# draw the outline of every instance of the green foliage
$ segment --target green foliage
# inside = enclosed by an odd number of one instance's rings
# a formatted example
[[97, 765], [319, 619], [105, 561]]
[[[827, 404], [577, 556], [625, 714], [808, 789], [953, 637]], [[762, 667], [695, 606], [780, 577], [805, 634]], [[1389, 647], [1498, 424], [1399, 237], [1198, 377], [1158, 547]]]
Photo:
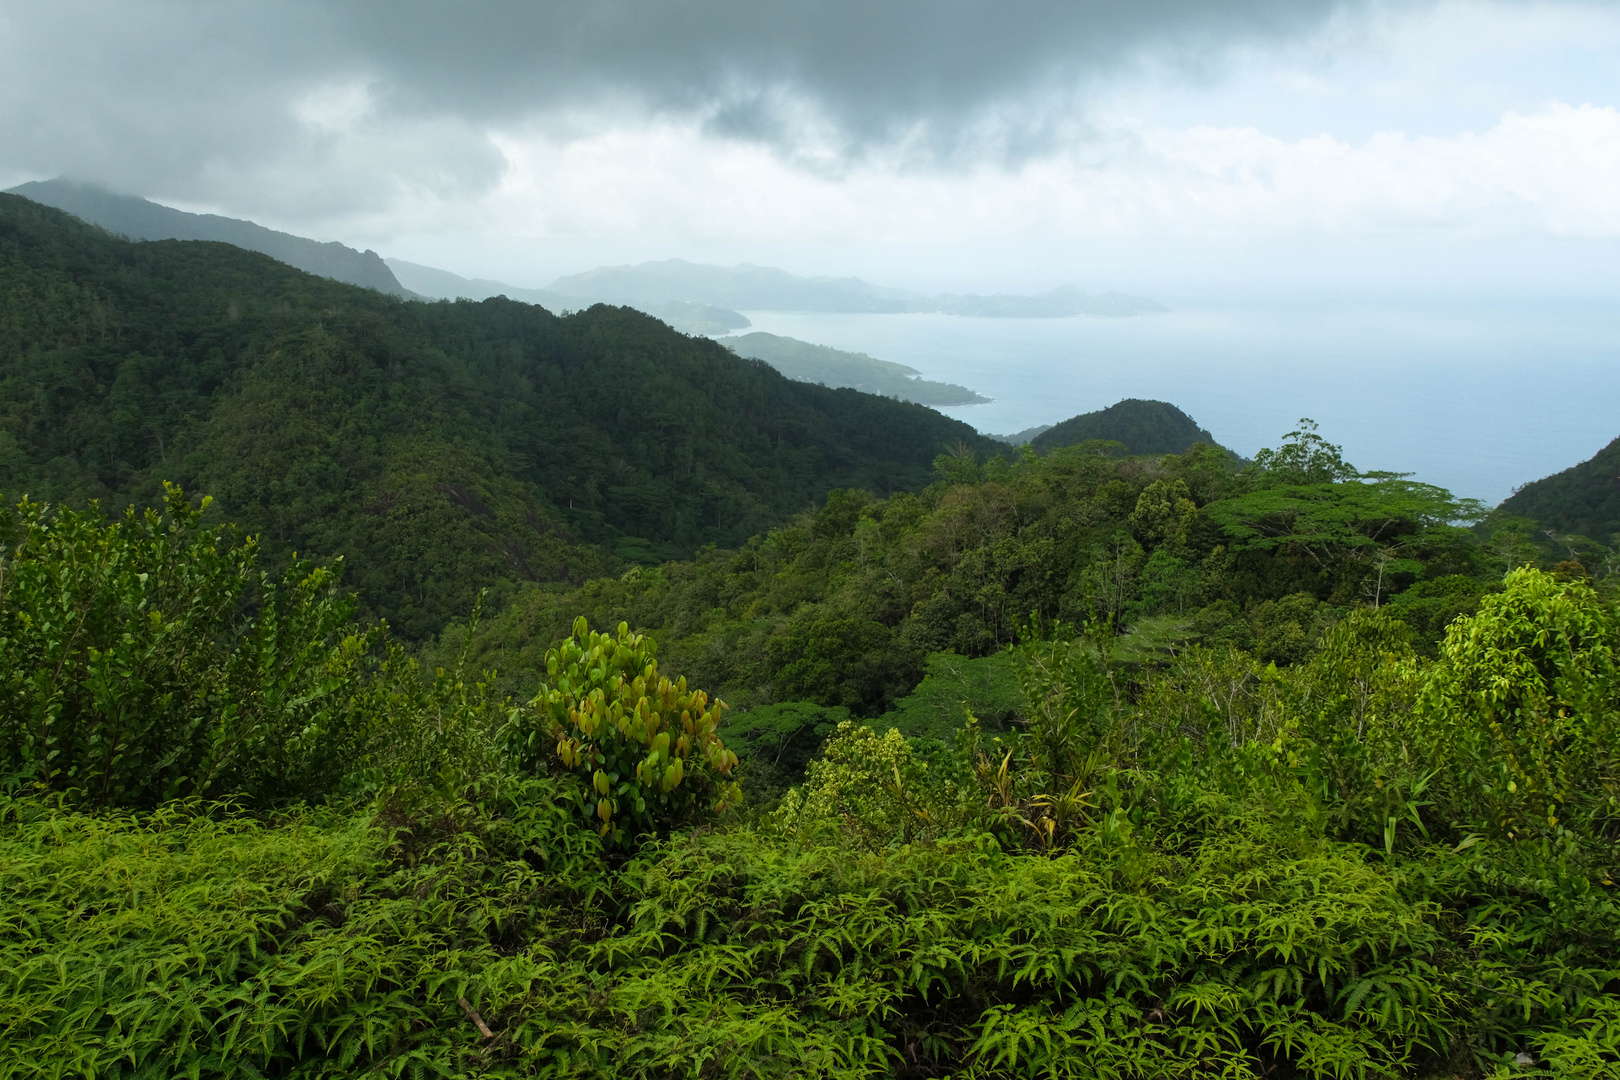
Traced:
[[1462, 574], [1454, 574], [1417, 582], [1394, 598], [1388, 606], [1390, 613], [1408, 624], [1422, 642], [1439, 642], [1444, 636], [1445, 628], [1460, 615], [1472, 615], [1477, 609], [1481, 598], [1493, 589], [1492, 584]]
[[337, 592], [335, 571], [298, 561], [276, 579], [259, 571], [257, 544], [222, 528], [204, 528], [178, 488], [169, 487], [166, 513], [129, 511], [120, 522], [24, 501], [0, 523], [0, 784], [69, 793], [93, 803], [149, 807], [169, 798], [240, 793], [260, 803], [314, 797], [337, 788], [353, 762], [371, 752], [383, 734], [372, 661], [382, 630], [361, 631], [352, 624], [353, 602]]
[[1443, 738], [1457, 756], [1459, 797], [1477, 799], [1482, 823], [1511, 835], [1555, 829], [1573, 801], [1590, 824], [1604, 827], [1620, 818], [1620, 788], [1615, 750], [1620, 734], [1620, 620], [1584, 581], [1564, 581], [1540, 571], [1525, 568], [1508, 573], [1502, 593], [1482, 598], [1477, 614], [1458, 618], [1449, 628], [1426, 700]]
[[526, 709], [514, 710], [507, 732], [508, 745], [522, 769], [578, 778], [576, 801], [579, 817], [612, 844], [630, 845], [646, 834], [667, 832], [707, 813], [722, 811], [737, 802], [741, 793], [731, 775], [739, 760], [717, 735], [724, 703], [700, 690], [689, 690], [684, 676], [673, 682], [659, 673], [653, 638], [633, 633], [621, 622], [615, 635], [590, 631], [583, 615], [576, 620], [572, 635], [547, 654], [547, 681]]
[[[557, 667], [534, 708], [513, 710], [510, 730], [518, 771], [420, 801], [412, 816], [366, 808], [247, 820], [218, 805], [170, 804], [149, 815], [77, 813], [39, 798], [0, 803], [0, 893], [13, 917], [0, 922], [0, 1041], [23, 1050], [0, 1075], [735, 1077], [939, 1075], [1148, 1077], [1608, 1075], [1618, 1064], [1612, 1003], [1620, 985], [1620, 919], [1605, 868], [1613, 847], [1597, 783], [1613, 767], [1566, 741], [1566, 757], [1591, 763], [1557, 828], [1481, 840], [1481, 802], [1458, 784], [1478, 754], [1453, 738], [1450, 688], [1494, 679], [1592, 710], [1614, 700], [1612, 618], [1584, 585], [1522, 571], [1468, 623], [1455, 626], [1439, 663], [1420, 658], [1408, 627], [1386, 610], [1355, 609], [1299, 663], [1281, 668], [1227, 648], [1134, 655], [1097, 623], [1083, 635], [1029, 636], [1012, 655], [1026, 724], [998, 738], [967, 725], [951, 753], [845, 720], [769, 819], [710, 821], [611, 853], [580, 799], [594, 753], [646, 778], [652, 713], [673, 711], [683, 687], [657, 674], [649, 640], [577, 630], [552, 652]], [[790, 747], [835, 712], [801, 704], [763, 709], [748, 731]], [[694, 691], [686, 712], [718, 713]]]
[[[990, 1076], [1257, 1077], [1283, 1069], [1300, 1076], [1390, 1075], [1444, 1047], [1458, 997], [1438, 964], [1447, 946], [1432, 909], [1408, 901], [1350, 848], [1313, 850], [1236, 828], [1175, 856], [1139, 849], [1127, 855], [1094, 839], [1052, 858], [1009, 856], [976, 839], [853, 855], [847, 847], [810, 843], [780, 855], [758, 837], [739, 833], [669, 848], [638, 877], [637, 934], [689, 942], [657, 968], [626, 972], [616, 991], [622, 1016], [639, 1008], [674, 1050], [711, 1057], [721, 1074], [856, 1076], [953, 1073]], [[717, 1030], [687, 1023], [678, 1004], [701, 986], [706, 999], [731, 1003], [708, 1013]], [[1122, 880], [1122, 867], [1135, 864], [1134, 885]], [[623, 1074], [636, 1076], [639, 1060], [630, 1055]]]
[[[25, 501], [0, 536], [0, 754], [0, 1076], [581, 1076], [1590, 1077], [1620, 1071], [1620, 923], [1612, 856], [1620, 830], [1620, 635], [1608, 548], [1507, 518], [1460, 530], [1477, 508], [1397, 476], [1359, 474], [1307, 424], [1243, 471], [1208, 446], [1153, 460], [1097, 443], [987, 460], [949, 424], [782, 380], [609, 308], [562, 320], [521, 304], [414, 305], [353, 293], [211, 245], [125, 245], [0, 199], [0, 464], [36, 494], [147, 499], [166, 475], [209, 477], [263, 545], [205, 520], [166, 488], [167, 515], [134, 511], [115, 522]], [[518, 601], [441, 633], [431, 680], [293, 550], [350, 555], [365, 612], [398, 611], [425, 635], [492, 581]], [[739, 780], [765, 799], [792, 783], [769, 816], [715, 815], [740, 799]], [[691, 560], [600, 576], [617, 558], [665, 558], [714, 539]], [[719, 701], [692, 684], [752, 706], [726, 720]]]
[[1620, 465], [1620, 439], [1616, 439], [1587, 461], [1522, 487], [1500, 505], [1499, 516], [1534, 520], [1560, 535], [1569, 534], [1601, 541], [1612, 541], [1620, 532]]
[[894, 709], [882, 717], [879, 726], [893, 726], [909, 738], [949, 742], [971, 714], [985, 730], [999, 732], [1012, 728], [1022, 716], [1024, 703], [1011, 653], [1003, 651], [972, 659], [952, 653], [934, 653], [927, 657], [923, 679], [912, 692], [896, 702]]
[[1127, 398], [1105, 409], [1064, 420], [1037, 435], [1031, 442], [1040, 453], [1098, 440], [1120, 443], [1126, 453], [1138, 455], [1179, 454], [1200, 443], [1213, 446], [1215, 439], [1178, 408], [1165, 402]]
[[[813, 512], [730, 551], [717, 550], [577, 588], [531, 588], [492, 620], [471, 646], [475, 663], [501, 669], [512, 693], [539, 675], [545, 650], [582, 610], [599, 622], [625, 621], [655, 633], [670, 662], [741, 708], [794, 699], [847, 710], [870, 721], [897, 710], [926, 674], [926, 657], [947, 652], [973, 661], [1000, 653], [1029, 619], [1105, 622], [1160, 663], [1193, 643], [1242, 649], [1283, 665], [1301, 662], [1336, 619], [1358, 604], [1394, 604], [1431, 650], [1452, 618], [1493, 585], [1488, 554], [1469, 532], [1448, 523], [1468, 508], [1443, 492], [1386, 476], [1299, 486], [1257, 469], [1234, 473], [1228, 459], [1205, 448], [1159, 459], [1121, 459], [1082, 445], [977, 464], [970, 451], [938, 458], [938, 481], [917, 495], [837, 491]], [[446, 656], [463, 642], [453, 637], [433, 655]]]
[[739, 757], [739, 780], [753, 799], [768, 799], [778, 796], [804, 779], [806, 769], [841, 723], [850, 720], [849, 711], [841, 707], [827, 707], [808, 702], [794, 701], [754, 707], [746, 712], [734, 713], [723, 721], [721, 732], [727, 745]]
[[766, 649], [775, 692], [784, 698], [811, 700], [823, 705], [848, 708], [867, 714], [883, 709], [887, 689], [901, 680], [892, 678], [889, 669], [897, 663], [906, 664], [909, 658], [895, 647], [892, 631], [874, 619], [855, 616], [839, 616], [812, 610], [806, 617], [789, 623], [784, 634], [771, 641]]
[[623, 564], [688, 556], [705, 543], [737, 544], [842, 486], [887, 492], [926, 485], [933, 456], [954, 443], [984, 454], [993, 446], [966, 425], [920, 406], [795, 382], [706, 340], [687, 338], [640, 312], [599, 306], [564, 318], [513, 300], [421, 304], [303, 274], [263, 256], [214, 242], [125, 242], [23, 198], [0, 194], [0, 459], [10, 491], [77, 507], [96, 497], [108, 506], [161, 505], [163, 480], [215, 494], [214, 513], [260, 536], [265, 556], [284, 563], [294, 552], [344, 558], [365, 613], [387, 619], [398, 635], [421, 641], [464, 614], [484, 587], [499, 601], [520, 583], [579, 583]]
[[1254, 652], [1264, 662], [1291, 664], [1304, 660], [1317, 648], [1324, 634], [1333, 623], [1335, 612], [1309, 594], [1301, 592], [1274, 600], [1267, 600], [1255, 606], [1250, 613], [1249, 620], [1253, 634]]
[[149, 815], [75, 813], [35, 799], [0, 799], [0, 1047], [0, 1078], [30, 1078], [460, 1076], [484, 1069], [491, 1048], [460, 1010], [458, 997], [496, 1024], [533, 986], [559, 981], [559, 957], [581, 931], [601, 923], [597, 837], [576, 829], [550, 787], [509, 785], [507, 797], [487, 799], [488, 813], [466, 813], [409, 831], [376, 827], [368, 814], [305, 813], [273, 820], [237, 816], [230, 806], [175, 802]]
[[900, 732], [892, 729], [881, 734], [868, 727], [843, 720], [819, 757], [809, 764], [807, 783], [790, 791], [771, 818], [776, 827], [797, 835], [840, 834], [850, 835], [867, 847], [882, 848], [898, 837], [909, 842], [929, 815], [914, 803], [914, 793], [923, 788], [927, 765], [915, 757], [910, 744]]
[[1302, 418], [1297, 428], [1283, 438], [1282, 446], [1276, 449], [1266, 448], [1257, 453], [1254, 466], [1275, 483], [1287, 485], [1314, 485], [1354, 479], [1362, 474], [1342, 459], [1342, 447], [1328, 442], [1317, 433], [1318, 425], [1308, 418]]

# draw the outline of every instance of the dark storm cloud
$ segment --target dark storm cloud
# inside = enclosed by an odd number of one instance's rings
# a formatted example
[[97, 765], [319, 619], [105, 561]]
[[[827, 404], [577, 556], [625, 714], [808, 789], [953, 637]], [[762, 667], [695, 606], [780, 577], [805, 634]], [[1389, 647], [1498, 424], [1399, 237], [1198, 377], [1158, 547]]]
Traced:
[[[1051, 121], [1038, 103], [1071, 99], [1093, 82], [1143, 59], [1197, 66], [1237, 45], [1307, 34], [1354, 0], [834, 0], [765, 3], [758, 0], [536, 2], [532, 0], [285, 0], [279, 4], [129, 0], [64, 0], [0, 9], [0, 169], [33, 174], [66, 173], [131, 189], [199, 199], [233, 185], [257, 186], [261, 201], [330, 202], [332, 211], [398, 195], [402, 184], [447, 191], [475, 190], [498, 177], [502, 161], [480, 131], [579, 108], [698, 116], [718, 136], [767, 142], [793, 155], [811, 128], [820, 133], [823, 153], [844, 158], [904, 137], [950, 152], [960, 134], [994, 115], [1012, 132], [997, 145], [1015, 152], [1039, 146]], [[339, 131], [298, 113], [298, 103], [347, 84], [367, 86], [372, 107], [357, 130]]]
[[409, 0], [333, 6], [327, 14], [363, 57], [410, 94], [470, 111], [522, 109], [536, 102], [576, 100], [608, 89], [632, 90], [654, 104], [693, 107], [774, 86], [792, 86], [827, 107], [839, 121], [869, 135], [924, 117], [956, 118], [986, 101], [1033, 85], [1115, 67], [1146, 50], [1189, 55], [1245, 39], [1292, 34], [1314, 28], [1341, 4], [1331, 0], [998, 0], [830, 0], [788, 3], [724, 0], [680, 4], [648, 0], [596, 0], [586, 5], [506, 2], [438, 3]]

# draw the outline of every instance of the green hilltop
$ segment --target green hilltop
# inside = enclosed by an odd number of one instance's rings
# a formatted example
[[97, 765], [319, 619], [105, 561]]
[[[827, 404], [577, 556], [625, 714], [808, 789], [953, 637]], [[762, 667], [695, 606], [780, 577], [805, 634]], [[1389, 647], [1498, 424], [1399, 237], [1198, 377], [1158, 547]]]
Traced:
[[1609, 543], [1620, 534], [1620, 437], [1586, 461], [1521, 487], [1498, 507], [1499, 514], [1527, 518], [1556, 533]]
[[1166, 402], [1138, 399], [1125, 399], [1105, 409], [1073, 417], [1041, 431], [1030, 440], [1032, 447], [1041, 452], [1094, 440], [1114, 441], [1122, 444], [1126, 453], [1137, 455], [1180, 454], [1199, 442], [1217, 446], [1214, 437], [1178, 408]]

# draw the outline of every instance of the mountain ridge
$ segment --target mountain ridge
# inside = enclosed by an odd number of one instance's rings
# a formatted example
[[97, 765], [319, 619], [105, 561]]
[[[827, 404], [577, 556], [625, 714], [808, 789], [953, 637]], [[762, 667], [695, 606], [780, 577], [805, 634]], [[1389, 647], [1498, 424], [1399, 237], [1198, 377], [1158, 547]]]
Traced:
[[411, 297], [376, 251], [359, 251], [337, 242], [323, 242], [271, 229], [248, 220], [184, 211], [135, 196], [118, 194], [102, 187], [58, 179], [20, 184], [6, 192], [70, 213], [88, 223], [137, 240], [203, 240], [227, 243], [269, 256], [305, 272], [404, 298]]
[[519, 584], [574, 582], [691, 554], [707, 544], [732, 545], [787, 521], [838, 487], [885, 493], [926, 487], [937, 455], [963, 446], [986, 458], [995, 447], [967, 425], [921, 406], [794, 381], [703, 338], [688, 337], [637, 311], [601, 306], [564, 316], [506, 298], [456, 304], [410, 301], [304, 273], [264, 255], [221, 243], [125, 240], [22, 196], [0, 195], [0, 286], [9, 303], [0, 327], [0, 471], [6, 493], [77, 506], [98, 498], [108, 508], [157, 504], [164, 480], [215, 498], [210, 513], [259, 535], [272, 562], [296, 553], [346, 559], [344, 577], [370, 616], [385, 618], [403, 638], [421, 639], [469, 611], [480, 588], [494, 589], [493, 603]]
[[1533, 519], [1544, 528], [1568, 535], [1578, 535], [1604, 544], [1620, 534], [1620, 438], [1615, 438], [1590, 459], [1522, 486], [1498, 506], [1496, 513]]
[[[413, 291], [428, 298], [482, 300], [497, 296], [540, 305], [557, 313], [589, 306], [601, 300], [587, 297], [565, 295], [545, 289], [526, 288], [491, 279], [463, 277], [452, 272], [389, 257], [384, 260], [397, 277]], [[630, 305], [662, 320], [683, 333], [708, 336], [746, 328], [752, 325], [746, 317], [732, 310], [702, 303], [676, 300], [650, 304]]]

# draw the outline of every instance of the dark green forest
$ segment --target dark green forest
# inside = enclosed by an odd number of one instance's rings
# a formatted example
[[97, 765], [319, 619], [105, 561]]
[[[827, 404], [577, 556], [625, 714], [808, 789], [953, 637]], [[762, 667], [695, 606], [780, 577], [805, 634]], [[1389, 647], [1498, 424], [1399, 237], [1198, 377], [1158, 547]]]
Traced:
[[1587, 461], [1518, 489], [1497, 510], [1501, 517], [1515, 516], [1540, 533], [1540, 539], [1564, 550], [1570, 559], [1604, 558], [1607, 549], [1620, 542], [1620, 456], [1620, 438], [1615, 439]]
[[1604, 544], [1395, 475], [1361, 472], [1308, 420], [1248, 463], [1207, 442], [1139, 453], [1117, 439], [1009, 450], [922, 408], [800, 384], [629, 311], [600, 307], [565, 318], [509, 301], [419, 304], [322, 281], [218, 244], [122, 242], [19, 200], [0, 200], [5, 508], [0, 523], [0, 1077], [752, 1077], [1401, 1078], [1620, 1077], [1620, 624], [1615, 553]]
[[478, 589], [528, 581], [580, 581], [625, 565], [684, 556], [706, 543], [732, 545], [821, 500], [835, 486], [887, 492], [924, 486], [935, 455], [958, 444], [979, 452], [991, 445], [968, 426], [922, 407], [790, 381], [709, 341], [678, 335], [640, 312], [601, 306], [561, 319], [534, 305], [506, 301], [415, 303], [301, 273], [266, 257], [216, 242], [125, 242], [18, 196], [0, 195], [0, 464], [12, 492], [77, 504], [96, 498], [109, 507], [159, 504], [164, 479], [213, 494], [216, 514], [260, 535], [267, 555], [343, 553], [364, 609], [408, 637], [426, 637], [469, 609]]
[[1050, 427], [1036, 436], [1030, 443], [1041, 452], [1094, 440], [1118, 441], [1131, 455], [1180, 454], [1199, 442], [1215, 445], [1214, 437], [1174, 405], [1164, 402], [1139, 399], [1127, 399], [1105, 409], [1071, 418]]

